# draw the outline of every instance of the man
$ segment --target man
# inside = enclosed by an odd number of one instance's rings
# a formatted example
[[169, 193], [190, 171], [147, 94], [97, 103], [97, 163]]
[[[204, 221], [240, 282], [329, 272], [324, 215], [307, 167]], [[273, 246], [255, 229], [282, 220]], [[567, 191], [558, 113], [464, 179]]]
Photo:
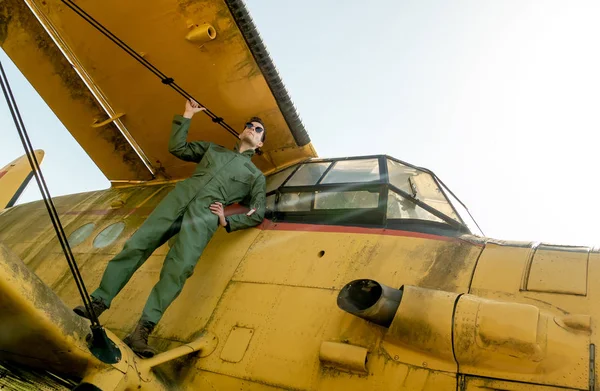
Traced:
[[[136, 328], [124, 341], [141, 357], [151, 357], [157, 352], [148, 345], [148, 337], [168, 307], [179, 295], [186, 281], [192, 274], [196, 264], [204, 249], [219, 225], [224, 227], [229, 232], [258, 225], [264, 218], [266, 188], [264, 174], [250, 161], [256, 149], [262, 146], [265, 139], [265, 128], [260, 118], [252, 117], [239, 137], [240, 141], [232, 151], [212, 143], [200, 141], [186, 142], [190, 121], [193, 115], [205, 109], [193, 101], [187, 101], [183, 116], [178, 115], [174, 117], [169, 145], [169, 152], [185, 161], [197, 163], [194, 174], [176, 185], [125, 244], [121, 252], [108, 263], [99, 287], [92, 294], [92, 309], [98, 317], [110, 306], [111, 302], [135, 272], [156, 249], [178, 232], [177, 240], [166, 255], [158, 283], [153, 287]], [[224, 217], [223, 206], [237, 202], [249, 205], [250, 212]], [[91, 318], [83, 305], [73, 309], [78, 315]]]

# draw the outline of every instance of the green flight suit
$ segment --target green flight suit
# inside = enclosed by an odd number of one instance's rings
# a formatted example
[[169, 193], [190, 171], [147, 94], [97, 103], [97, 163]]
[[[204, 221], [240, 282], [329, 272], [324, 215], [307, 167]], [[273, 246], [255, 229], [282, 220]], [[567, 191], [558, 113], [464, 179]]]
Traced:
[[209, 205], [219, 200], [224, 206], [238, 202], [248, 205], [253, 213], [228, 216], [226, 228], [228, 232], [258, 225], [264, 219], [266, 186], [264, 174], [250, 161], [255, 151], [249, 150], [239, 153], [236, 146], [234, 151], [212, 143], [199, 141], [186, 142], [190, 120], [179, 115], [174, 117], [169, 145], [169, 152], [182, 160], [198, 163], [192, 176], [178, 183], [175, 187], [159, 204], [140, 227], [125, 244], [123, 250], [108, 263], [98, 289], [92, 293], [93, 297], [101, 300], [108, 306], [134, 273], [155, 250], [175, 234], [180, 233], [165, 258], [158, 283], [153, 287], [142, 314], [142, 319], [157, 324], [167, 308], [180, 293], [186, 280], [190, 277], [201, 254], [218, 227], [218, 216], [210, 212]]

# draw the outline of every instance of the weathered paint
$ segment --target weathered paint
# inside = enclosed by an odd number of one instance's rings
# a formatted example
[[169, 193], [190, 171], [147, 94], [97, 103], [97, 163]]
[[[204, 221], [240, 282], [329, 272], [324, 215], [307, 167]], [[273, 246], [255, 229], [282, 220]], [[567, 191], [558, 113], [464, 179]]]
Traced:
[[[588, 389], [589, 379], [589, 344], [598, 344], [598, 330], [596, 320], [600, 315], [600, 308], [596, 305], [600, 292], [596, 283], [600, 277], [600, 255], [597, 250], [588, 249], [586, 277], [582, 281], [580, 268], [575, 267], [568, 269], [556, 268], [555, 260], [572, 259], [573, 247], [567, 246], [550, 246], [554, 251], [549, 258], [545, 252], [540, 261], [548, 264], [538, 265], [540, 270], [547, 270], [538, 276], [552, 280], [577, 281], [588, 288], [585, 295], [575, 292], [540, 292], [523, 289], [523, 282], [530, 270], [531, 263], [536, 254], [536, 245], [515, 247], [509, 245], [488, 243], [478, 263], [471, 287], [470, 293], [479, 297], [498, 300], [516, 305], [530, 305], [540, 310], [539, 333], [547, 347], [544, 351], [544, 355], [538, 359], [537, 367], [539, 371], [522, 372], [516, 371], [504, 371], [500, 376], [497, 372], [501, 367], [489, 368], [476, 365], [466, 370], [469, 374], [485, 376], [499, 377], [516, 381], [532, 381], [534, 377], [536, 383], [563, 384], [568, 387]], [[580, 319], [591, 316], [591, 327], [587, 329]], [[571, 326], [566, 325], [564, 320], [566, 316], [577, 319]], [[552, 378], [570, 367], [572, 368], [559, 379]], [[560, 346], [552, 346], [553, 340], [559, 338]], [[555, 361], [554, 368], [548, 369], [543, 368]], [[512, 317], [518, 319], [518, 314], [513, 312]], [[523, 362], [519, 367], [528, 367]], [[544, 324], [541, 319], [546, 319]], [[571, 350], [576, 346], [576, 351]]]
[[0, 31], [6, 30], [6, 36], [0, 43], [3, 49], [63, 123], [69, 129], [79, 129], [71, 133], [93, 160], [106, 160], [112, 163], [111, 167], [99, 165], [103, 173], [109, 177], [115, 176], [125, 179], [140, 179], [149, 180], [151, 177], [133, 150], [113, 124], [96, 129], [89, 127], [95, 119], [104, 117], [103, 111], [74, 69], [22, 0], [7, 0], [0, 3], [0, 14], [7, 16], [0, 20]]
[[[225, 1], [174, 2], [162, 0], [151, 2], [119, 2], [96, 4], [92, 2], [80, 6], [147, 59], [240, 133], [249, 117], [260, 116], [265, 122], [268, 136], [262, 154], [252, 159], [264, 173], [317, 155], [310, 143], [300, 146], [296, 144], [274, 96], [227, 6]], [[188, 176], [194, 167], [171, 156], [166, 149], [170, 119], [184, 109], [184, 99], [73, 12], [59, 0], [26, 0], [36, 5], [62, 39], [61, 47], [70, 53], [89, 77], [94, 87], [99, 89], [115, 112], [123, 113], [122, 122], [161, 179], [180, 179]], [[91, 92], [29, 9], [23, 0], [0, 1], [0, 45], [69, 131], [109, 180], [151, 180], [150, 174], [136, 153], [113, 123], [95, 129], [91, 124], [106, 120], [107, 116]], [[191, 139], [201, 139], [232, 147], [237, 140], [203, 114], [194, 119], [189, 135]], [[184, 39], [191, 27], [208, 22], [216, 28], [217, 38], [201, 46]]]
[[[587, 295], [521, 291], [523, 274], [532, 256], [532, 250], [523, 245], [487, 243], [469, 237], [457, 238], [391, 230], [266, 222], [256, 228], [228, 234], [220, 229], [207, 248], [179, 298], [171, 305], [149, 341], [163, 351], [191, 341], [207, 329], [219, 339], [215, 351], [206, 357], [184, 357], [158, 367], [165, 378], [176, 378], [182, 388], [234, 386], [244, 389], [282, 389], [323, 390], [353, 388], [417, 390], [455, 390], [458, 372], [469, 375], [462, 380], [468, 389], [479, 389], [478, 376], [517, 381], [515, 390], [546, 383], [548, 391], [557, 385], [576, 388], [587, 382], [587, 344], [598, 343], [594, 318], [599, 315], [589, 300], [597, 294], [593, 284], [588, 284]], [[132, 187], [55, 198], [67, 235], [87, 223], [95, 224], [92, 234], [72, 249], [89, 290], [95, 288], [109, 259], [120, 250], [121, 246], [172, 187], [172, 183], [154, 186]], [[80, 304], [76, 289], [41, 201], [12, 208], [0, 216], [0, 238], [70, 307]], [[426, 288], [449, 298], [438, 308], [432, 298], [426, 303], [434, 318], [425, 318], [398, 311], [401, 326], [385, 329], [341, 311], [336, 306], [337, 293], [347, 282], [359, 278], [371, 278], [391, 287], [410, 286]], [[538, 310], [545, 322], [547, 354], [539, 365], [527, 364], [507, 366], [506, 349], [492, 350], [496, 362], [486, 359], [485, 348], [526, 319], [506, 306], [507, 329], [484, 331], [484, 347], [477, 347], [477, 311], [468, 310], [469, 302], [480, 303], [484, 300], [527, 305]], [[135, 324], [146, 299], [157, 278], [169, 245], [165, 244], [142, 266], [100, 320], [121, 339]], [[367, 349], [367, 376], [323, 366], [318, 357], [323, 342], [346, 343]], [[125, 229], [114, 243], [102, 248], [93, 248], [94, 237], [110, 224], [125, 221]], [[222, 353], [234, 328], [253, 331], [233, 353]], [[589, 253], [589, 279], [598, 278], [598, 252]], [[412, 328], [411, 338], [392, 336], [411, 322], [421, 322]], [[567, 318], [565, 314], [592, 315], [589, 329], [583, 316]], [[571, 347], [558, 354], [560, 341], [569, 341]], [[431, 325], [436, 316], [447, 325]]]
[[[27, 390], [28, 386], [39, 387], [44, 385], [62, 387], [72, 381], [93, 384], [104, 390], [172, 390], [177, 384], [176, 379], [168, 376], [156, 376], [162, 372], [152, 370], [157, 365], [200, 350], [199, 357], [209, 355], [214, 349], [217, 342], [216, 337], [209, 333], [203, 333], [195, 340], [181, 347], [167, 351], [150, 359], [140, 359], [118, 338], [110, 330], [106, 331], [107, 337], [113, 341], [119, 352], [116, 362], [103, 363], [88, 350], [87, 342], [91, 332], [87, 321], [73, 313], [56, 294], [35, 275], [19, 258], [0, 242], [0, 346], [0, 388]], [[10, 374], [5, 381], [1, 379], [8, 370]], [[45, 369], [51, 376], [40, 373], [39, 369]]]
[[70, 315], [70, 309], [63, 304], [58, 297], [5, 246], [0, 242], [0, 274], [3, 278], [0, 282], [0, 359], [23, 364], [35, 363], [37, 367], [43, 365], [49, 369], [69, 375], [77, 375], [83, 373], [89, 365], [93, 365], [94, 361], [84, 342], [87, 334], [85, 322]]
[[[1, 280], [3, 326], [20, 338], [1, 340], [2, 357], [40, 367], [40, 354], [47, 364], [61, 372], [64, 361], [73, 361], [72, 373], [109, 389], [160, 389], [323, 390], [346, 389], [443, 390], [523, 390], [586, 389], [599, 367], [590, 368], [589, 344], [597, 344], [598, 290], [591, 282], [599, 280], [600, 253], [583, 248], [578, 257], [556, 248], [538, 252], [528, 244], [469, 237], [451, 238], [392, 230], [266, 222], [257, 228], [228, 234], [220, 230], [210, 243], [180, 297], [169, 309], [149, 341], [163, 351], [188, 343], [209, 331], [217, 342], [213, 352], [183, 357], [154, 368], [152, 381], [141, 381], [136, 369], [138, 359], [115, 337], [131, 366], [95, 367], [81, 340], [81, 321], [69, 309], [81, 302], [42, 202], [35, 202], [3, 211], [0, 219], [3, 265], [22, 263], [12, 277]], [[72, 249], [89, 289], [96, 287], [107, 263], [173, 185], [166, 180], [186, 177], [194, 166], [177, 161], [166, 152], [166, 121], [181, 110], [183, 100], [56, 0], [32, 0], [64, 40], [62, 49], [70, 51], [116, 111], [126, 114], [121, 119], [160, 176], [155, 186], [137, 186], [130, 181], [149, 181], [149, 173], [113, 123], [96, 129], [90, 125], [106, 119], [97, 101], [22, 0], [0, 1], [0, 44], [98, 166], [118, 188], [54, 199], [68, 236], [86, 223], [94, 225], [91, 234]], [[299, 148], [259, 67], [224, 1], [153, 2], [85, 3], [84, 8], [238, 130], [251, 115], [261, 115], [267, 124], [268, 136], [264, 154], [254, 161], [266, 173], [316, 155], [310, 143]], [[338, 291], [349, 281], [365, 277], [418, 294], [407, 294], [389, 330], [341, 311], [335, 304]], [[135, 325], [147, 295], [157, 280], [169, 243], [156, 250], [100, 319], [120, 339]], [[324, 343], [347, 344], [367, 352], [366, 375], [323, 365], [318, 354]], [[231, 147], [234, 139], [204, 117], [194, 120], [189, 138], [206, 139]], [[184, 39], [190, 28], [208, 22], [217, 29], [217, 39], [199, 46]], [[112, 244], [94, 247], [95, 236], [114, 223], [124, 223], [125, 229]]]

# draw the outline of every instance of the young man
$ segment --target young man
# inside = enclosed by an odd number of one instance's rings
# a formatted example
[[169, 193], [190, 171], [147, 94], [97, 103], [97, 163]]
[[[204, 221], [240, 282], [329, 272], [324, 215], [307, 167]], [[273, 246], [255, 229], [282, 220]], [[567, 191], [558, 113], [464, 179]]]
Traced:
[[[183, 116], [178, 115], [174, 117], [168, 151], [182, 160], [197, 163], [194, 174], [176, 185], [125, 244], [123, 250], [108, 263], [99, 287], [91, 294], [93, 310], [98, 317], [110, 306], [111, 302], [135, 272], [156, 249], [178, 232], [178, 237], [166, 256], [160, 275], [160, 279], [151, 292], [136, 328], [124, 341], [138, 354], [144, 357], [151, 357], [157, 352], [147, 344], [148, 337], [168, 307], [179, 295], [186, 281], [191, 275], [200, 256], [220, 224], [229, 232], [258, 225], [264, 218], [266, 188], [264, 174], [250, 161], [256, 149], [262, 146], [265, 139], [265, 128], [260, 118], [252, 117], [239, 137], [240, 141], [232, 151], [212, 143], [202, 141], [186, 142], [190, 121], [193, 115], [205, 109], [193, 101], [187, 101]], [[240, 202], [249, 206], [250, 212], [225, 217], [222, 206]], [[83, 305], [73, 309], [78, 315], [90, 318]]]

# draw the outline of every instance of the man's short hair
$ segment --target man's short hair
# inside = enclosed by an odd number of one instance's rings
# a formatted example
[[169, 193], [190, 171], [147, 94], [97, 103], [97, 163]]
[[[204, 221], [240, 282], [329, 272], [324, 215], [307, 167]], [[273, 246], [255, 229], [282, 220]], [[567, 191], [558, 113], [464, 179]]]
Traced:
[[261, 124], [264, 130], [263, 133], [261, 142], [262, 141], [264, 144], [266, 137], [266, 129], [264, 123], [261, 118], [257, 117], [253, 117], [251, 118], [250, 118], [249, 122], [257, 122]]

